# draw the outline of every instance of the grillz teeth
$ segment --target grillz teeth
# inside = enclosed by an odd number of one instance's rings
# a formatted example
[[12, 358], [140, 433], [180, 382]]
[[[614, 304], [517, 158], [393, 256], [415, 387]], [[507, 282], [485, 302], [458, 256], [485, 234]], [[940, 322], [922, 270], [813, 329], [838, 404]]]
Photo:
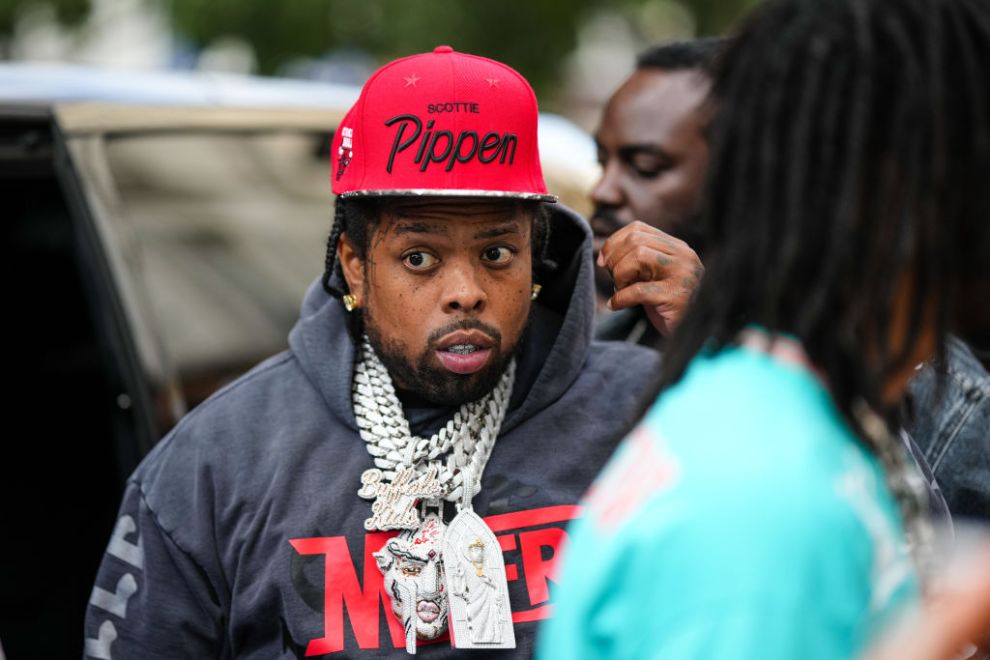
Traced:
[[450, 346], [445, 349], [448, 352], [459, 354], [469, 354], [479, 350], [478, 346], [470, 344], [459, 344]]

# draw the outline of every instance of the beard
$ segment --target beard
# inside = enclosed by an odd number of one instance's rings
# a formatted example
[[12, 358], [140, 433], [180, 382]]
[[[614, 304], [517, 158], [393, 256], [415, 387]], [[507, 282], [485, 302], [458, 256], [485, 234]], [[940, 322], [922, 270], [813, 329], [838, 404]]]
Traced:
[[[482, 398], [494, 389], [514, 356], [519, 343], [507, 352], [501, 352], [501, 333], [497, 328], [472, 319], [455, 322], [439, 328], [430, 334], [426, 347], [418, 357], [410, 362], [404, 344], [396, 340], [385, 339], [380, 335], [372, 318], [366, 308], [365, 325], [366, 333], [373, 348], [392, 379], [394, 386], [417, 394], [430, 403], [438, 406], [451, 407]], [[487, 365], [477, 372], [470, 374], [456, 374], [431, 362], [441, 337], [458, 330], [480, 330], [493, 339], [492, 354]]]
[[[610, 209], [600, 206], [596, 206], [590, 220], [595, 238], [599, 240], [606, 239], [620, 229], [624, 224]], [[614, 283], [611, 275], [607, 268], [597, 266], [598, 250], [597, 242], [593, 253], [594, 265], [594, 281], [597, 297], [604, 301], [611, 297], [615, 292]]]

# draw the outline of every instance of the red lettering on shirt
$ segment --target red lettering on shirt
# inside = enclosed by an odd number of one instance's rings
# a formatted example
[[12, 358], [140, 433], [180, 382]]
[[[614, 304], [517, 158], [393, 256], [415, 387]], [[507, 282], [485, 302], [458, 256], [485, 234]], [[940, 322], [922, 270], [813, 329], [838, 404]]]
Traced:
[[[383, 578], [372, 555], [396, 532], [378, 532], [365, 535], [363, 589], [358, 580], [355, 566], [346, 543], [346, 537], [325, 537], [289, 540], [293, 547], [302, 555], [323, 555], [325, 559], [324, 604], [324, 637], [309, 641], [305, 656], [320, 655], [344, 650], [344, 607], [345, 603], [359, 649], [379, 648], [379, 621], [380, 603], [387, 602], [383, 584]], [[397, 648], [404, 647], [404, 635], [401, 623], [390, 615], [387, 619], [393, 644]]]
[[[366, 533], [364, 544], [363, 579], [359, 581], [356, 566], [344, 536], [291, 539], [290, 544], [301, 555], [323, 555], [325, 568], [324, 589], [324, 636], [308, 641], [306, 657], [343, 651], [345, 647], [345, 617], [349, 622], [360, 649], [380, 648], [379, 629], [382, 613], [386, 614], [392, 646], [398, 649], [405, 646], [401, 623], [391, 613], [389, 596], [384, 592], [383, 578], [372, 555], [396, 532]], [[496, 534], [503, 552], [519, 549], [522, 566], [506, 561], [506, 577], [509, 582], [518, 580], [521, 572], [525, 578], [530, 608], [515, 607], [513, 613], [513, 623], [536, 621], [548, 618], [552, 611], [548, 582], [554, 580], [559, 545], [567, 538], [562, 526], [581, 515], [581, 506], [555, 506], [486, 517], [485, 521]]]
[[[515, 535], [509, 534], [504, 535], [500, 535], [496, 537], [499, 542], [502, 552], [515, 550], [517, 546]], [[506, 561], [505, 566], [507, 583], [518, 579], [518, 565]]]
[[633, 433], [593, 485], [586, 497], [592, 517], [603, 531], [609, 532], [620, 526], [657, 492], [670, 488], [677, 482], [680, 472], [679, 462], [666, 450], [660, 439], [654, 437], [642, 427], [638, 427]]
[[[534, 605], [543, 603], [550, 600], [548, 581], [556, 579], [557, 549], [566, 534], [561, 528], [549, 528], [539, 530], [529, 531], [520, 533], [520, 545], [530, 603]], [[551, 556], [547, 559], [543, 558], [543, 548], [550, 548]]]

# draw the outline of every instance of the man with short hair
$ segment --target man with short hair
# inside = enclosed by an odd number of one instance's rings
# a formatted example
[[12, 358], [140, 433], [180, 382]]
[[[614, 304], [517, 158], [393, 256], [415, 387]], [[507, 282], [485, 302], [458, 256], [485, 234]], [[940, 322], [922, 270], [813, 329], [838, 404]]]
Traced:
[[647, 284], [651, 277], [640, 277], [640, 288], [653, 291], [623, 291], [629, 282], [613, 277], [601, 262], [595, 276], [600, 297], [618, 312], [606, 316], [598, 327], [597, 337], [656, 346], [660, 331], [669, 335], [670, 320], [681, 315], [704, 270], [697, 255], [704, 251], [697, 219], [708, 162], [707, 126], [711, 116], [707, 100], [714, 65], [724, 40], [714, 37], [654, 46], [639, 55], [635, 72], [620, 86], [607, 103], [596, 136], [602, 175], [591, 194], [595, 209], [591, 222], [598, 253], [612, 234], [622, 232], [615, 242], [654, 247], [659, 261], [666, 261], [652, 276], [665, 285]]
[[638, 399], [658, 366], [654, 352], [624, 343], [592, 343], [594, 296], [591, 234], [583, 220], [552, 202], [538, 165], [536, 100], [526, 80], [503, 64], [441, 48], [392, 62], [372, 76], [333, 138], [331, 179], [337, 200], [324, 277], [309, 289], [287, 351], [269, 359], [195, 409], [150, 454], [131, 478], [87, 611], [85, 653], [90, 658], [261, 657], [307, 656], [374, 657], [411, 652], [447, 657], [454, 647], [486, 649], [492, 657], [529, 657], [536, 625], [550, 614], [554, 556], [583, 493], [638, 410]]

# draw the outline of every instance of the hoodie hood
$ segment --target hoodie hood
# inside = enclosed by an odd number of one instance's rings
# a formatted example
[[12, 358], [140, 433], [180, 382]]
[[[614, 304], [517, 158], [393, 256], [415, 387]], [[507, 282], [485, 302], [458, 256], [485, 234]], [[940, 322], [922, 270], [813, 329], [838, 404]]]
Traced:
[[[586, 222], [577, 214], [560, 204], [552, 206], [549, 257], [558, 266], [554, 271], [543, 276], [542, 289], [529, 325], [523, 336], [518, 359], [517, 378], [508, 413], [502, 427], [503, 433], [534, 415], [562, 396], [580, 374], [591, 344], [595, 306], [592, 261], [592, 237]], [[348, 427], [356, 429], [351, 399], [351, 389], [355, 348], [347, 329], [346, 312], [339, 300], [327, 295], [318, 277], [310, 286], [303, 300], [300, 318], [290, 333], [289, 345], [307, 377], [319, 391], [332, 414]]]

